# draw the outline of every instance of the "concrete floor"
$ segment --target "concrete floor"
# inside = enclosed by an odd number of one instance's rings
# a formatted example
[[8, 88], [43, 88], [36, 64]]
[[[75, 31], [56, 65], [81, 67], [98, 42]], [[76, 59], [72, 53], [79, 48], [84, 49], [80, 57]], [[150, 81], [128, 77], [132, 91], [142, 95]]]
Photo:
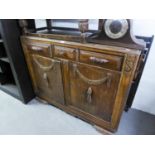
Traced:
[[[50, 105], [41, 104], [37, 100], [33, 100], [27, 105], [22, 104], [20, 101], [8, 95], [1, 91], [0, 92], [0, 134], [35, 134], [39, 135], [41, 134], [46, 135], [48, 134], [53, 135], [57, 134], [58, 135], [62, 135], [66, 134], [75, 135], [97, 135], [101, 133], [96, 130], [92, 125], [70, 115]], [[142, 112], [138, 110], [131, 109], [128, 113], [124, 112], [118, 131], [114, 134], [155, 134], [155, 116], [147, 113]]]

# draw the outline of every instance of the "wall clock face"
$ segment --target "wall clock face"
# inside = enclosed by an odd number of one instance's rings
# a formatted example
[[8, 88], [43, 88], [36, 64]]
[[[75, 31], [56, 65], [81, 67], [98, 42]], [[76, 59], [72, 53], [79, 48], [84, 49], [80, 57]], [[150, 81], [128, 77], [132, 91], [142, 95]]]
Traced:
[[104, 24], [104, 30], [107, 36], [112, 39], [117, 39], [121, 38], [127, 33], [129, 26], [128, 21], [125, 19], [107, 19]]

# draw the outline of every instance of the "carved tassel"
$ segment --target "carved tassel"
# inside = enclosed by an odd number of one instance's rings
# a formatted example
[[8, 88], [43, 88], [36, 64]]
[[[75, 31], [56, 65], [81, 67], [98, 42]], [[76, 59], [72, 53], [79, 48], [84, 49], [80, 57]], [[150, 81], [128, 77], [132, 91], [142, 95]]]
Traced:
[[49, 82], [48, 78], [47, 73], [44, 73], [43, 76], [44, 81], [45, 80], [47, 87], [49, 87]]
[[107, 76], [108, 77], [107, 80], [107, 87], [110, 88], [111, 84], [111, 79], [112, 81], [111, 77], [112, 77], [111, 73], [108, 73]]
[[89, 87], [87, 91], [87, 102], [90, 103], [92, 102], [92, 94], [93, 92], [91, 87]]

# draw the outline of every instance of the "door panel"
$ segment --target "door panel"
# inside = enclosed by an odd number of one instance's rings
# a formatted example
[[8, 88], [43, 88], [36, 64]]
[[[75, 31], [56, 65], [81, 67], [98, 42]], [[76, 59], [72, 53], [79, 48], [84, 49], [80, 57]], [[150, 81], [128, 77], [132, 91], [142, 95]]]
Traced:
[[32, 67], [34, 76], [33, 76], [35, 81], [34, 90], [35, 88], [36, 95], [44, 99], [49, 98], [47, 99], [51, 99], [51, 102], [54, 101], [58, 103], [64, 104], [64, 95], [63, 86], [61, 69], [61, 65], [60, 61], [51, 59], [52, 58], [48, 58], [34, 54], [31, 56]]
[[120, 73], [107, 70], [96, 67], [94, 67], [87, 65], [79, 63], [70, 63], [69, 68], [70, 66], [69, 74], [69, 78], [70, 78], [69, 82], [70, 88], [70, 98], [69, 105], [74, 107], [101, 118], [109, 122], [111, 119], [114, 104], [120, 78]]

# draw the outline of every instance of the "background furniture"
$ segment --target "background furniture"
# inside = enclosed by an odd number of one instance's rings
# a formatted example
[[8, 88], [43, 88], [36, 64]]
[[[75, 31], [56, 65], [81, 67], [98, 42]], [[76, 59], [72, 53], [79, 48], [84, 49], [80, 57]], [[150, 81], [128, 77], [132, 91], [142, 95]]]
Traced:
[[128, 109], [131, 108], [134, 98], [136, 94], [136, 92], [138, 88], [139, 83], [144, 69], [145, 65], [147, 61], [147, 60], [150, 50], [151, 47], [154, 39], [154, 36], [149, 37], [139, 36], [135, 36], [139, 39], [143, 39], [146, 43], [146, 48], [142, 51], [141, 58], [139, 62], [139, 68], [137, 74], [137, 75], [133, 81], [132, 84], [129, 95], [127, 101], [125, 108], [125, 112], [126, 111], [130, 110]]
[[12, 73], [9, 62], [6, 52], [3, 40], [1, 37], [1, 34], [0, 37], [0, 80], [1, 86], [8, 83], [14, 83], [14, 79], [13, 78]]
[[27, 67], [21, 46], [20, 39], [20, 31], [17, 20], [5, 19], [1, 19], [0, 22], [0, 35], [1, 33], [0, 42], [0, 66], [1, 70], [0, 79], [0, 89], [19, 99], [25, 103], [26, 103], [31, 100], [35, 96], [33, 90]]

